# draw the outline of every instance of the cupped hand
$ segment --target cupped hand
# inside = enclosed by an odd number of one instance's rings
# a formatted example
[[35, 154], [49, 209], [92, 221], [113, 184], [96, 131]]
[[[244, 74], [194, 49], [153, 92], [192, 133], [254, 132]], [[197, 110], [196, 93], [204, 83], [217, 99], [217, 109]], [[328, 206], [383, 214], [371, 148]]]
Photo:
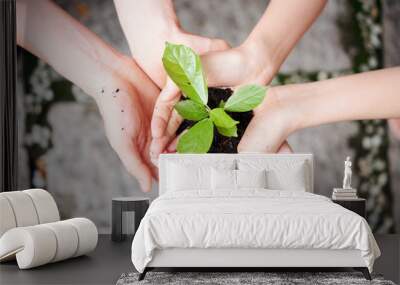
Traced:
[[144, 73], [135, 64], [132, 59], [124, 58], [119, 66], [110, 78], [106, 79], [103, 87], [95, 97], [104, 122], [107, 137], [112, 147], [118, 155], [128, 172], [138, 180], [142, 191], [147, 192], [151, 191], [152, 178], [157, 175], [149, 157], [149, 147], [151, 139], [150, 132], [150, 122], [155, 100], [158, 94], [159, 90]]
[[247, 127], [245, 132], [238, 146], [238, 152], [277, 153], [291, 153], [292, 149], [287, 142], [287, 137], [295, 130], [294, 122], [292, 118], [292, 113], [286, 106], [285, 102], [281, 99], [277, 90], [280, 87], [270, 87], [268, 94], [263, 101], [254, 111], [254, 116]]
[[185, 45], [191, 47], [196, 53], [201, 54], [211, 51], [223, 50], [228, 48], [228, 44], [223, 40], [204, 37], [191, 34], [182, 29], [175, 12], [172, 0], [148, 0], [144, 1], [124, 0], [114, 0], [121, 25], [127, 39], [133, 57], [138, 64], [155, 83], [161, 88], [165, 87], [167, 76], [162, 64], [162, 57], [166, 42]]
[[[208, 86], [215, 86], [219, 87], [228, 86], [236, 86], [253, 83], [263, 85], [269, 84], [275, 74], [276, 69], [268, 55], [259, 56], [262, 52], [259, 46], [253, 42], [245, 42], [244, 44], [236, 48], [229, 49], [222, 51], [209, 52], [200, 57], [207, 79]], [[160, 153], [167, 152], [174, 152], [176, 143], [176, 131], [183, 119], [173, 109], [175, 103], [179, 101], [181, 95], [179, 90], [173, 82], [169, 79], [157, 99], [151, 125], [152, 133], [152, 141], [150, 150], [152, 159], [156, 160]], [[244, 143], [239, 145], [238, 152], [255, 152], [260, 150], [253, 147], [255, 144], [249, 142], [248, 136], [251, 140], [255, 139], [253, 135], [247, 135]], [[267, 148], [262, 151], [275, 152], [291, 152], [291, 149], [285, 140], [276, 148]], [[261, 111], [255, 111], [255, 116], [246, 133], [252, 133], [254, 129], [259, 129], [253, 127], [258, 119], [257, 113], [261, 113]], [[266, 100], [270, 97], [270, 92], [267, 93]]]

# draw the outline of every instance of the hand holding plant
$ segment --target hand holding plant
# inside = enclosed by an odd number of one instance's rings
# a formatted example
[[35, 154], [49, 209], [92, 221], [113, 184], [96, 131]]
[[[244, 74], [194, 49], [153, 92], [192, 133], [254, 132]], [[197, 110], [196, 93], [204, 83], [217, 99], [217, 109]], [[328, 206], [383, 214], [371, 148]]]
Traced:
[[166, 41], [181, 43], [190, 47], [198, 54], [203, 54], [207, 52], [227, 49], [229, 47], [227, 43], [220, 39], [209, 38], [191, 34], [183, 30], [176, 15], [172, 0], [114, 0], [119, 19], [129, 45], [132, 56], [139, 65], [159, 88], [163, 88], [166, 84], [167, 76], [162, 64], [161, 59], [164, 47]]
[[191, 49], [182, 45], [167, 44], [163, 58], [163, 63], [166, 71], [171, 79], [180, 89], [187, 99], [180, 101], [175, 104], [175, 110], [183, 119], [198, 122], [188, 130], [180, 137], [177, 148], [178, 153], [205, 153], [209, 151], [214, 137], [214, 125], [219, 134], [228, 137], [237, 137], [237, 126], [239, 122], [233, 119], [230, 113], [239, 112], [247, 112], [251, 111], [262, 102], [266, 94], [267, 88], [262, 86], [254, 85], [247, 85], [240, 87], [225, 101], [221, 100], [216, 108], [211, 109], [208, 105], [208, 90], [200, 59]]

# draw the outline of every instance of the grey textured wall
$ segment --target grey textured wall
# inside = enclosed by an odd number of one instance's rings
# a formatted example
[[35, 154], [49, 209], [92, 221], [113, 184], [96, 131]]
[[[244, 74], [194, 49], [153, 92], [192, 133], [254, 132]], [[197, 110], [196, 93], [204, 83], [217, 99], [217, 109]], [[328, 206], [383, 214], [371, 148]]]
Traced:
[[[82, 99], [77, 102], [59, 104], [53, 108], [49, 116], [53, 131], [52, 135], [54, 146], [44, 157], [48, 167], [48, 188], [55, 196], [64, 216], [85, 216], [93, 219], [102, 231], [108, 231], [111, 212], [111, 200], [112, 196], [142, 195], [135, 180], [127, 174], [106, 140], [101, 119], [93, 102], [75, 89], [75, 97]], [[199, 1], [175, 0], [176, 8], [183, 27], [191, 32], [207, 36], [224, 38], [234, 46], [244, 40], [266, 8], [267, 1], [223, 0], [216, 1], [208, 0]], [[342, 47], [341, 38], [343, 31], [338, 24], [347, 14], [346, 0], [330, 1], [323, 13], [297, 46], [283, 66], [282, 71], [287, 72], [299, 70], [312, 71], [322, 70], [333, 71], [350, 68], [350, 59]], [[339, 123], [306, 130], [292, 135], [289, 140], [296, 152], [312, 152], [315, 156], [315, 188], [317, 193], [330, 195], [332, 188], [341, 185], [344, 156], [353, 154], [347, 145], [347, 138], [356, 131], [354, 123]], [[130, 54], [119, 24], [112, 1], [103, 0], [95, 1], [80, 1], [89, 7], [89, 14], [82, 21], [95, 32], [124, 53]], [[399, 142], [392, 140], [393, 189], [396, 193], [396, 203], [400, 204], [400, 196]], [[396, 38], [394, 34], [399, 28], [400, 10], [387, 9], [388, 19], [391, 18], [391, 38], [384, 38], [390, 42]], [[400, 50], [399, 46], [390, 46], [390, 53], [398, 56], [385, 56], [391, 64], [399, 64], [398, 54]], [[76, 15], [76, 1], [57, 1], [71, 13]], [[26, 164], [21, 163], [21, 185], [25, 185], [28, 178]], [[400, 231], [400, 211], [396, 210], [398, 228]], [[155, 197], [157, 193], [155, 184], [153, 192], [147, 196]]]

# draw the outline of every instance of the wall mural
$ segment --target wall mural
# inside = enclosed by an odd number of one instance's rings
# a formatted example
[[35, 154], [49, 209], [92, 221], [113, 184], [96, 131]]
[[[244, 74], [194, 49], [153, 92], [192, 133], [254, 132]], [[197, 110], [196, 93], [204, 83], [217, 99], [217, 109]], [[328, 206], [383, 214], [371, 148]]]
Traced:
[[[52, 147], [52, 128], [47, 117], [49, 112], [54, 105], [61, 102], [70, 102], [90, 100], [81, 90], [61, 77], [50, 67], [27, 52], [22, 52], [23, 74], [24, 86], [25, 129], [24, 144], [27, 151], [30, 171], [30, 182], [32, 187], [47, 188], [46, 174], [47, 170], [43, 157]], [[389, 145], [387, 124], [385, 120], [368, 120], [357, 122], [358, 130], [348, 141], [349, 145], [354, 151], [354, 169], [360, 179], [357, 186], [360, 196], [367, 199], [367, 219], [374, 232], [386, 233], [394, 231], [394, 224], [390, 183], [388, 152]], [[381, 1], [371, 1], [353, 0], [349, 6], [352, 14], [350, 18], [353, 38], [343, 42], [352, 59], [352, 68], [348, 70], [341, 70], [333, 72], [298, 72], [277, 75], [272, 84], [286, 84], [321, 80], [347, 74], [367, 71], [382, 68], [383, 64], [382, 45]]]

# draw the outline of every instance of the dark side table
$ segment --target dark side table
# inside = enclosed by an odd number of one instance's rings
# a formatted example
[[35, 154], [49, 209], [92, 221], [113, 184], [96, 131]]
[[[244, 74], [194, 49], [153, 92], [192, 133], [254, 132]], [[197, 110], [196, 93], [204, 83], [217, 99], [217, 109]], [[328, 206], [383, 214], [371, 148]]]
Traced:
[[118, 197], [112, 199], [112, 233], [111, 237], [112, 241], [121, 241], [125, 240], [129, 236], [133, 236], [138, 228], [140, 223], [146, 212], [149, 206], [150, 202], [150, 198], [144, 197]]
[[333, 202], [340, 205], [345, 208], [356, 213], [364, 218], [366, 217], [366, 200], [362, 198], [356, 198], [358, 199], [350, 200], [342, 200], [332, 199]]

